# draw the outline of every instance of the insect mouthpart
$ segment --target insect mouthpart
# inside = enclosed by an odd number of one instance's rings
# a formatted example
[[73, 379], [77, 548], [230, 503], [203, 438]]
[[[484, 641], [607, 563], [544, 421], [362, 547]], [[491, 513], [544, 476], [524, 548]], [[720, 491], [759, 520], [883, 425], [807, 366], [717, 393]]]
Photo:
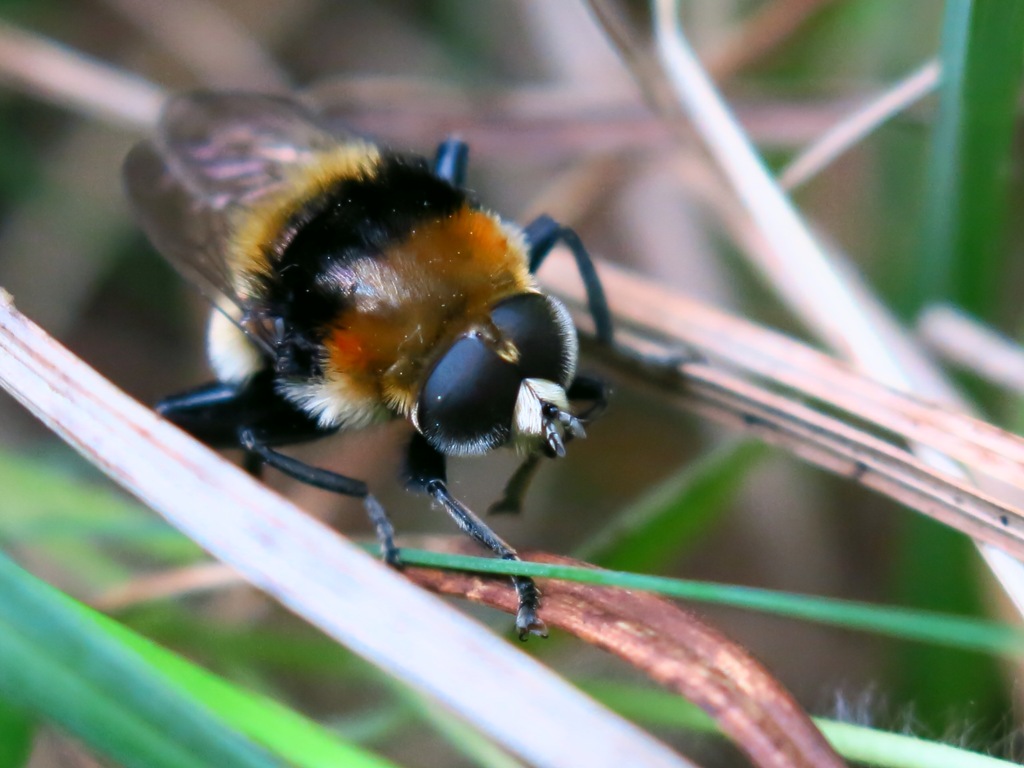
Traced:
[[578, 418], [570, 412], [566, 392], [559, 384], [545, 379], [529, 378], [521, 382], [513, 415], [513, 443], [521, 453], [533, 453], [539, 449], [552, 458], [565, 456], [565, 444], [573, 439], [586, 437], [584, 427]]
[[574, 438], [586, 438], [586, 433], [580, 420], [570, 412], [565, 411], [550, 403], [544, 403], [543, 412], [545, 423], [544, 431], [545, 451], [549, 456], [562, 458], [565, 454], [565, 443]]

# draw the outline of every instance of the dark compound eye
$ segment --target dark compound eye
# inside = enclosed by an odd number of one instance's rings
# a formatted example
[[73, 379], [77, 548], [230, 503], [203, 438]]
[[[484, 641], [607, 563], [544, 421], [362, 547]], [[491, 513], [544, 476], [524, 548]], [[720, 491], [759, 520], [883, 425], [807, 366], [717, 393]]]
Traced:
[[538, 294], [520, 294], [500, 302], [491, 310], [491, 319], [504, 340], [512, 342], [518, 351], [518, 359], [514, 364], [500, 357], [493, 345], [476, 335], [467, 335], [458, 339], [434, 365], [421, 392], [417, 412], [417, 426], [434, 448], [449, 454], [468, 454], [483, 453], [507, 441], [511, 433], [514, 408], [522, 380], [529, 378], [546, 379], [566, 387], [574, 373], [577, 355], [575, 330], [563, 307], [552, 299]]
[[521, 378], [538, 378], [550, 380], [567, 387], [574, 372], [576, 360], [576, 335], [570, 319], [562, 306], [552, 298], [538, 294], [521, 294], [506, 299], [495, 306], [491, 313], [492, 320], [504, 337], [512, 341], [520, 353], [518, 367]]
[[509, 437], [512, 415], [521, 380], [516, 367], [502, 360], [492, 347], [476, 336], [465, 336], [455, 342], [433, 368], [420, 395], [417, 417], [419, 429], [434, 447], [446, 453], [482, 453], [501, 444]]

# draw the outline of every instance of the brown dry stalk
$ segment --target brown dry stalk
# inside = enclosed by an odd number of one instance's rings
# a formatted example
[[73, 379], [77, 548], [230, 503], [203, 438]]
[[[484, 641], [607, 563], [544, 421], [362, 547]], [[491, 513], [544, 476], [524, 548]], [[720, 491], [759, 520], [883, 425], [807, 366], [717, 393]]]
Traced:
[[[767, 768], [825, 768], [844, 765], [793, 697], [744, 649], [687, 611], [660, 597], [633, 590], [543, 579], [538, 580], [543, 596], [542, 616], [548, 625], [570, 633], [617, 656], [703, 709], [758, 767]], [[403, 572], [417, 584], [442, 594], [458, 596], [514, 614], [517, 606], [516, 596], [505, 578], [451, 571], [408, 567]], [[530, 561], [561, 565], [587, 566], [579, 560], [531, 551], [523, 556]], [[471, 554], [478, 552], [470, 543], [446, 538], [440, 548], [433, 537], [430, 548]]]
[[986, 380], [1017, 394], [1024, 393], [1024, 348], [1015, 340], [950, 305], [934, 305], [925, 309], [917, 320], [918, 337], [933, 351], [952, 364], [965, 369]]
[[102, 593], [91, 601], [92, 607], [105, 612], [117, 612], [132, 606], [156, 600], [213, 590], [245, 583], [243, 577], [234, 570], [218, 562], [203, 562], [187, 566], [134, 577], [123, 583]]
[[[1024, 511], [985, 494], [952, 475], [924, 464], [904, 447], [882, 438], [887, 435], [936, 449], [980, 471], [1024, 488], [1024, 439], [965, 414], [881, 385], [855, 372], [849, 366], [785, 335], [700, 303], [642, 277], [604, 263], [598, 265], [613, 311], [621, 327], [614, 359], [627, 371], [637, 373], [637, 358], [653, 354], [685, 356], [695, 352], [709, 360], [711, 364], [693, 363], [645, 371], [643, 375], [668, 390], [686, 395], [686, 403], [702, 413], [751, 432], [829, 470], [854, 479], [978, 539], [993, 543], [1018, 557], [1024, 557]], [[582, 289], [571, 258], [559, 252], [545, 264], [542, 281], [573, 304], [583, 324]], [[879, 430], [874, 435], [807, 405], [808, 398]]]
[[[743, 648], [695, 616], [666, 599], [642, 592], [559, 580], [540, 579], [543, 595], [542, 614], [546, 623], [616, 655], [662, 685], [702, 708], [757, 766], [823, 768], [842, 764], [805, 713], [781, 684]], [[205, 563], [135, 579], [91, 602], [103, 610], [119, 610], [141, 602], [245, 583], [240, 574], [220, 563]], [[518, 605], [516, 594], [505, 577], [409, 566], [401, 572], [417, 585], [441, 594], [459, 597], [515, 615]], [[460, 536], [431, 536], [417, 544], [432, 551], [479, 555], [479, 548]], [[530, 562], [586, 567], [590, 564], [570, 558], [530, 551], [522, 554]]]
[[867, 136], [888, 120], [899, 114], [937, 88], [941, 78], [941, 66], [937, 60], [931, 60], [871, 98], [860, 108], [852, 111], [809, 145], [801, 150], [778, 174], [778, 182], [783, 189], [792, 190], [808, 181], [848, 150], [861, 144]]
[[32, 34], [0, 21], [0, 80], [6, 87], [18, 89], [37, 98], [69, 108], [117, 125], [136, 127], [152, 125], [165, 95], [160, 88], [135, 75], [128, 73], [46, 38]]
[[707, 366], [690, 364], [679, 369], [678, 390], [690, 396], [687, 405], [704, 415], [746, 430], [773, 444], [788, 447], [795, 455], [889, 496], [977, 540], [992, 544], [1019, 559], [1024, 559], [1024, 514], [1017, 508], [986, 495], [956, 477], [929, 466], [910, 452], [792, 400]]
[[[704, 710], [731, 739], [760, 767], [826, 768], [842, 764], [791, 694], [742, 647], [671, 601], [643, 592], [557, 580], [540, 579], [543, 595], [542, 613], [545, 622], [617, 656]], [[240, 574], [220, 563], [205, 563], [135, 579], [93, 601], [93, 605], [104, 610], [119, 610], [141, 602], [245, 583]], [[455, 596], [515, 615], [518, 605], [517, 596], [505, 577], [409, 566], [401, 572], [419, 586], [444, 595]], [[432, 536], [418, 544], [432, 551], [479, 555], [479, 549], [462, 537]], [[570, 558], [530, 551], [522, 555], [530, 562], [586, 567], [590, 564]]]
[[[531, 158], [531, 163], [569, 156], [579, 158], [602, 152], [673, 150], [672, 130], [648, 110], [639, 99], [554, 86], [531, 86], [477, 91], [453, 88], [435, 81], [394, 76], [347, 76], [318, 81], [306, 94], [333, 119], [368, 135], [412, 146], [429, 146], [445, 135], [456, 132], [470, 144], [474, 157]], [[735, 107], [740, 118], [758, 145], [798, 148], [819, 137], [861, 104], [861, 100], [846, 95], [814, 101], [777, 101], [767, 104], [755, 100], [741, 101]]]
[[768, 3], [763, 3], [744, 20], [722, 45], [708, 53], [705, 67], [716, 81], [727, 80], [778, 49], [793, 37], [805, 24], [834, 0], [775, 0]]

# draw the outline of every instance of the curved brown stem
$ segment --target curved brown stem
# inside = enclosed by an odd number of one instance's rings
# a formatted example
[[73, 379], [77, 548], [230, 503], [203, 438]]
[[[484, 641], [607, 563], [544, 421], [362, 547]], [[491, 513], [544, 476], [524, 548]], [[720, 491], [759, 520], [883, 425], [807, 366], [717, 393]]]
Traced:
[[[659, 683], [701, 707], [757, 766], [777, 768], [826, 768], [845, 765], [790, 694], [750, 653], [691, 613], [662, 598], [653, 595], [617, 588], [543, 579], [538, 581], [543, 596], [541, 614], [548, 627], [561, 629], [622, 658]], [[408, 566], [404, 572], [415, 583], [441, 594], [457, 596], [515, 614], [518, 599], [505, 578]], [[530, 561], [564, 565], [588, 565], [574, 559], [530, 551], [523, 556]], [[444, 539], [440, 546], [448, 551], [475, 552], [470, 543]], [[439, 545], [431, 538], [432, 549]]]

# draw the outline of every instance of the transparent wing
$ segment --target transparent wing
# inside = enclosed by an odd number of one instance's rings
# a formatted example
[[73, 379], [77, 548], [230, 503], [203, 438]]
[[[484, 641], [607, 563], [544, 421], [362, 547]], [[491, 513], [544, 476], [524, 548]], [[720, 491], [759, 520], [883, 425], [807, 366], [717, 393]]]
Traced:
[[158, 251], [220, 309], [269, 353], [271, 349], [264, 324], [248, 322], [246, 302], [236, 294], [227, 248], [231, 236], [230, 219], [235, 211], [280, 188], [289, 167], [314, 161], [316, 155], [344, 140], [322, 127], [314, 114], [298, 103], [284, 98], [253, 94], [200, 92], [171, 98], [163, 110], [155, 138], [135, 146], [126, 159], [123, 172], [126, 191], [142, 227]]
[[277, 188], [283, 181], [288, 167], [313, 161], [317, 153], [334, 147], [343, 139], [325, 128], [314, 113], [295, 101], [282, 97], [242, 93], [199, 92], [171, 98], [163, 110], [155, 144], [171, 171], [193, 195], [215, 210], [246, 203]]
[[[135, 146], [126, 157], [123, 171], [126, 189], [138, 221], [155, 248], [187, 279], [199, 288], [201, 292], [219, 308], [239, 317], [244, 309], [242, 302], [235, 293], [232, 276], [227, 262], [225, 244], [230, 235], [226, 212], [213, 210], [188, 192], [178, 177], [171, 173], [164, 159], [151, 141], [145, 141]], [[232, 304], [237, 311], [231, 312]]]

